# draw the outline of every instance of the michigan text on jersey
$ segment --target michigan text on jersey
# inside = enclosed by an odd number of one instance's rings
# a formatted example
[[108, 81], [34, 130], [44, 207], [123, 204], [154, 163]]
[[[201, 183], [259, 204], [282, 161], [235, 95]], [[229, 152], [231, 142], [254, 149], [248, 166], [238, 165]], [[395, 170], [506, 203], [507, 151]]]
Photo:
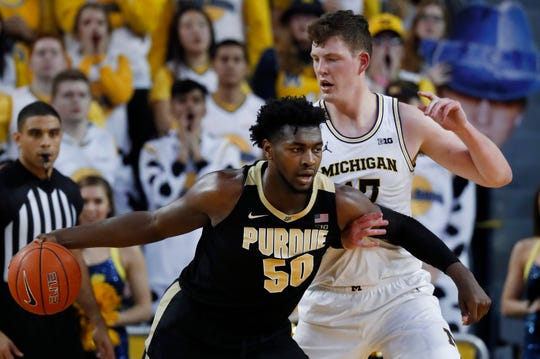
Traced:
[[386, 170], [396, 172], [398, 172], [395, 159], [380, 157], [368, 157], [362, 158], [351, 159], [331, 164], [328, 166], [321, 166], [321, 172], [330, 177], [339, 175], [345, 173], [376, 169], [381, 170]]

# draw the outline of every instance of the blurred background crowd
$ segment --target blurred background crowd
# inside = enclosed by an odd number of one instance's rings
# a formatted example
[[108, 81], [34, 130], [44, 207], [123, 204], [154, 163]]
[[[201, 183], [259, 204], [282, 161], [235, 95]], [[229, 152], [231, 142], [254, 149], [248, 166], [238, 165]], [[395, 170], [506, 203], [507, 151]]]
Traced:
[[[491, 313], [473, 328], [462, 327], [455, 288], [445, 275], [431, 271], [443, 312], [453, 331], [474, 333], [484, 341], [495, 358], [518, 357], [522, 340], [522, 321], [510, 318], [532, 314], [501, 310], [501, 297], [513, 245], [520, 239], [533, 237], [533, 222], [539, 227], [537, 187], [540, 183], [540, 121], [533, 117], [540, 109], [540, 59], [537, 47], [540, 25], [531, 20], [540, 18], [540, 3], [536, 0], [507, 1], [429, 0], [213, 0], [186, 1], [168, 0], [0, 0], [0, 161], [12, 161], [18, 157], [11, 135], [16, 129], [17, 112], [36, 99], [52, 104], [62, 117], [64, 135], [56, 168], [76, 181], [93, 176], [105, 179], [111, 186], [114, 215], [141, 209], [156, 209], [181, 196], [200, 175], [222, 168], [237, 167], [259, 158], [260, 153], [249, 141], [249, 127], [254, 123], [258, 109], [266, 100], [288, 96], [305, 96], [312, 101], [318, 100], [319, 87], [312, 67], [307, 26], [324, 12], [346, 9], [367, 17], [373, 39], [373, 54], [368, 72], [371, 90], [396, 97], [405, 103], [419, 103], [418, 89], [459, 100], [472, 123], [502, 148], [514, 171], [513, 183], [496, 191], [482, 188], [451, 174], [425, 156], [418, 157], [413, 194], [413, 215], [447, 242], [474, 273], [494, 302]], [[142, 247], [154, 303], [193, 256], [199, 231]], [[512, 294], [516, 300], [526, 294], [515, 287]]]

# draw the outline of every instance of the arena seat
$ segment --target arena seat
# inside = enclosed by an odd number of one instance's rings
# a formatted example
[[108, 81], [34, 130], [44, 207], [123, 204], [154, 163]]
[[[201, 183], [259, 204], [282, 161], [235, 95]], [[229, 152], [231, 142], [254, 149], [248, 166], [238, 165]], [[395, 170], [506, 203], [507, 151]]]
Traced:
[[144, 343], [148, 335], [150, 327], [149, 325], [137, 325], [135, 326], [127, 326], [129, 347], [129, 357], [135, 359], [141, 358], [144, 351]]
[[453, 336], [459, 351], [462, 359], [489, 359], [489, 352], [484, 342], [480, 338], [475, 335], [466, 333], [454, 333]]

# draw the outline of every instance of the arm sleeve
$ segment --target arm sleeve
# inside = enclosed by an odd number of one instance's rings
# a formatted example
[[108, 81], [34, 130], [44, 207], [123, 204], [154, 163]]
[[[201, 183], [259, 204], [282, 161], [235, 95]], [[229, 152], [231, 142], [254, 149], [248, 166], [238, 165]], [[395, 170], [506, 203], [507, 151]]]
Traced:
[[446, 246], [444, 242], [419, 222], [411, 217], [399, 213], [381, 206], [383, 217], [389, 221], [386, 235], [377, 237], [390, 243], [404, 248], [417, 258], [445, 272], [448, 267], [452, 264], [459, 261], [456, 255]]

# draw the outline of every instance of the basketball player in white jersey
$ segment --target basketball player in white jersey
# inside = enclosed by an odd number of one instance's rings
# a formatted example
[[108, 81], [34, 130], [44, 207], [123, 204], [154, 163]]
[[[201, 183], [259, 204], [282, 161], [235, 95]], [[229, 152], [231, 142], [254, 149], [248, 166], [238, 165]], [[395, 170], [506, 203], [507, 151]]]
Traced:
[[[468, 121], [459, 103], [453, 100], [440, 98], [428, 93], [419, 93], [432, 101], [428, 106], [420, 106], [421, 110], [388, 97], [369, 92], [365, 71], [370, 64], [371, 38], [366, 20], [350, 11], [339, 11], [326, 14], [310, 26], [309, 31], [313, 43], [311, 52], [322, 95], [319, 105], [327, 110], [328, 120], [322, 127], [324, 149], [321, 170], [336, 182], [349, 184], [364, 191], [372, 201], [410, 215], [411, 186], [416, 157], [422, 151], [450, 171], [486, 187], [500, 187], [510, 182], [512, 175], [509, 165], [497, 146], [473, 127]], [[384, 358], [432, 358], [443, 359], [460, 357], [447, 324], [443, 318], [427, 272], [421, 268], [423, 264], [402, 248], [383, 244], [376, 248], [348, 251], [330, 249], [326, 254], [317, 276], [299, 304], [299, 321], [294, 337], [311, 359], [354, 358], [365, 359], [374, 351], [381, 351]], [[479, 319], [475, 314], [464, 309], [474, 307], [475, 303], [466, 303], [460, 298], [464, 324], [471, 324]], [[357, 221], [357, 226], [361, 231], [363, 221]]]

